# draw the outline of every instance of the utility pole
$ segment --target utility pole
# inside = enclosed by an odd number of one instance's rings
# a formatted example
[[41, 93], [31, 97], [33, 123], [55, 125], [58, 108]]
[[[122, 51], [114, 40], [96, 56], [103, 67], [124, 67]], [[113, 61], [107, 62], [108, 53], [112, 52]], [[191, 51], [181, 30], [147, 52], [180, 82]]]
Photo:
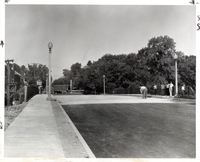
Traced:
[[10, 104], [10, 83], [11, 85], [10, 78], [10, 62], [13, 62], [15, 60], [6, 60], [5, 63], [6, 61], [7, 69], [7, 106], [11, 105]]

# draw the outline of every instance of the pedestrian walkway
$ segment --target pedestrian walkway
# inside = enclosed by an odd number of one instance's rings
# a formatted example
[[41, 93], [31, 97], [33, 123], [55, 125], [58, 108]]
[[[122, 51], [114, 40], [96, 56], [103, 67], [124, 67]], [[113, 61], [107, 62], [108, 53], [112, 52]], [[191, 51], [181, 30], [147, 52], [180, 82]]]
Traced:
[[14, 121], [10, 125], [5, 132], [4, 157], [7, 158], [69, 158], [78, 158], [95, 157], [77, 130], [73, 128], [73, 124], [67, 115], [56, 101], [46, 101], [47, 95], [36, 95], [29, 101], [27, 105], [24, 109]]

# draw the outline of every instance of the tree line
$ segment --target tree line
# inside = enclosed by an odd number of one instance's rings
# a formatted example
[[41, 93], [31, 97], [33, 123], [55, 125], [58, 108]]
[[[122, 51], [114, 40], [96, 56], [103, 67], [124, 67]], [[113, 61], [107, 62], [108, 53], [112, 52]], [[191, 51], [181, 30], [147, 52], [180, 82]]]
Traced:
[[67, 84], [69, 85], [71, 79], [73, 82], [73, 89], [82, 89], [90, 91], [94, 91], [97, 93], [103, 93], [103, 75], [105, 75], [106, 87], [106, 93], [118, 88], [138, 87], [144, 85], [150, 88], [155, 84], [159, 85], [164, 84], [171, 82], [175, 83], [175, 66], [174, 53], [178, 56], [177, 62], [178, 66], [178, 81], [179, 85], [183, 84], [193, 87], [195, 90], [196, 80], [196, 56], [189, 56], [180, 51], [176, 51], [175, 47], [175, 43], [173, 39], [168, 36], [160, 36], [158, 37], [154, 37], [149, 40], [146, 47], [140, 49], [137, 53], [121, 54], [117, 55], [107, 54], [97, 60], [92, 62], [90, 59], [87, 64], [88, 65], [82, 67], [81, 63], [75, 63], [71, 66], [70, 70], [66, 69], [63, 70], [63, 77], [60, 78], [53, 81], [53, 85]]

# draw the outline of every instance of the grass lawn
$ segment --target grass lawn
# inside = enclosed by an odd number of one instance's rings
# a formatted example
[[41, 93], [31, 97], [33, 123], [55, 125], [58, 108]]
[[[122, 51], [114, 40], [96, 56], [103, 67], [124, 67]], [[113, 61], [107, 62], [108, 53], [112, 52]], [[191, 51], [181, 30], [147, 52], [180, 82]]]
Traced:
[[196, 147], [195, 134], [195, 105], [185, 104], [177, 104], [173, 103], [167, 104], [149, 103], [147, 104], [136, 103], [132, 104], [99, 104], [77, 105], [68, 105], [62, 106], [71, 119], [89, 146], [97, 158], [195, 158]]

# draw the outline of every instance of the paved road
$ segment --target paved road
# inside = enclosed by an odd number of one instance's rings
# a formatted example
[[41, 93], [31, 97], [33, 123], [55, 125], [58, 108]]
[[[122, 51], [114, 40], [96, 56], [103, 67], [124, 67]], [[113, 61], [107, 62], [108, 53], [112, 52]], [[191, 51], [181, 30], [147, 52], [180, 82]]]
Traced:
[[56, 96], [86, 141], [97, 158], [113, 158], [111, 157], [119, 158], [195, 158], [195, 100], [182, 99], [153, 97], [145, 99], [142, 99], [140, 95], [136, 96], [99, 95], [85, 95], [81, 96]]
[[195, 100], [183, 99], [178, 99], [167, 97], [156, 96], [154, 97], [150, 97], [146, 99], [142, 99], [141, 95], [134, 95], [130, 96], [124, 95], [55, 95], [55, 98], [59, 101], [61, 105], [65, 105], [80, 104], [88, 104], [113, 103], [178, 103], [176, 102], [182, 103], [186, 103], [190, 102], [191, 103], [195, 103]]
[[[61, 111], [63, 109], [59, 109], [60, 113], [58, 113], [58, 109], [53, 105], [49, 102], [46, 101], [46, 95], [38, 95], [31, 99], [26, 107], [8, 128], [5, 133], [5, 139], [4, 156], [7, 157], [34, 157], [32, 158], [41, 157], [55, 158], [74, 157], [88, 157], [88, 152], [82, 144], [78, 139], [77, 135], [72, 129], [69, 122], [66, 117]], [[126, 96], [104, 95], [67, 95], [65, 96], [55, 96], [61, 104], [66, 105], [70, 105], [83, 104], [93, 104], [100, 105], [100, 103], [109, 103], [108, 105], [112, 103], [131, 103], [129, 104], [138, 103], [176, 103], [180, 101], [182, 103], [186, 103], [190, 101], [195, 102], [191, 100], [176, 100], [168, 98], [152, 98], [142, 99], [141, 96]], [[64, 131], [63, 128], [67, 128]]]

